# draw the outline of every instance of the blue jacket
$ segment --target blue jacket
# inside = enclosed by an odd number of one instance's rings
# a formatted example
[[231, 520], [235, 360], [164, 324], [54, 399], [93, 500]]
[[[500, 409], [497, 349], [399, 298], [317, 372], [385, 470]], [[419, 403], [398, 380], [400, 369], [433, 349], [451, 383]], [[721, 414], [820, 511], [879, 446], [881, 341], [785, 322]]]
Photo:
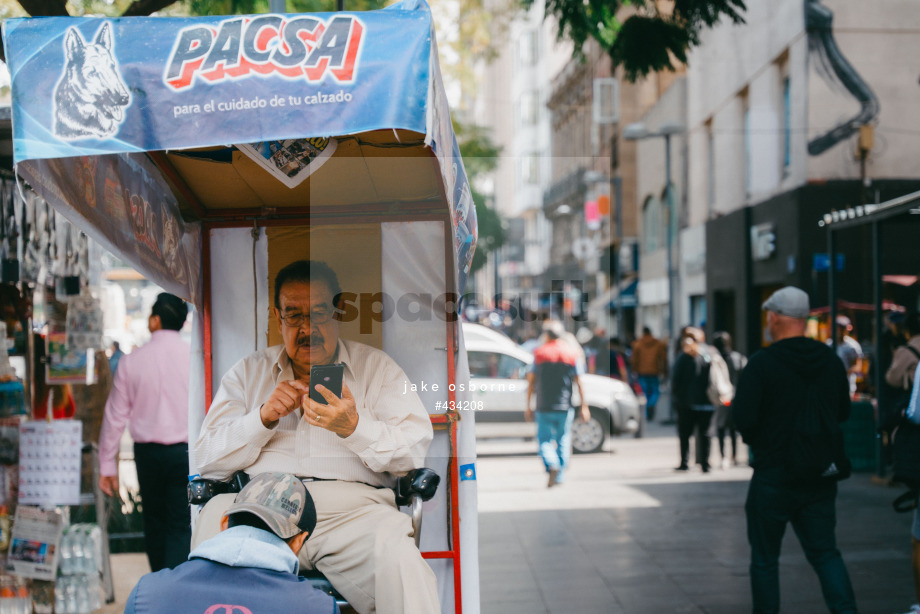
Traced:
[[298, 559], [283, 540], [268, 532], [250, 527], [239, 526], [231, 528], [204, 542], [190, 554], [189, 560], [173, 569], [166, 569], [143, 576], [130, 594], [125, 609], [125, 614], [275, 614], [279, 612], [297, 612], [301, 614], [338, 614], [339, 610], [332, 597], [316, 589], [306, 580], [297, 576], [299, 565]]

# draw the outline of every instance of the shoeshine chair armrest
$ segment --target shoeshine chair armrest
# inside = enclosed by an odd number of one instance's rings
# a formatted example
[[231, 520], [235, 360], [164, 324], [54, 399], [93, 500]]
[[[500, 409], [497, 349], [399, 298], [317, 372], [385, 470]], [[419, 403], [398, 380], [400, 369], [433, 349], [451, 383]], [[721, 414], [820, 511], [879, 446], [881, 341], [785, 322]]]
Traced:
[[398, 506], [404, 506], [409, 505], [412, 495], [418, 495], [422, 501], [428, 501], [433, 497], [437, 490], [440, 480], [440, 476], [430, 468], [420, 468], [412, 471], [398, 479], [395, 490], [396, 496], [396, 502]]
[[422, 503], [432, 498], [436, 492], [440, 481], [439, 475], [429, 468], [419, 468], [398, 479], [395, 490], [397, 506], [408, 506], [410, 510], [416, 547], [419, 547], [422, 525]]
[[238, 493], [249, 482], [249, 476], [243, 471], [237, 471], [227, 482], [198, 477], [192, 479], [188, 482], [187, 489], [188, 502], [192, 505], [205, 505], [210, 499], [219, 494], [230, 493]]

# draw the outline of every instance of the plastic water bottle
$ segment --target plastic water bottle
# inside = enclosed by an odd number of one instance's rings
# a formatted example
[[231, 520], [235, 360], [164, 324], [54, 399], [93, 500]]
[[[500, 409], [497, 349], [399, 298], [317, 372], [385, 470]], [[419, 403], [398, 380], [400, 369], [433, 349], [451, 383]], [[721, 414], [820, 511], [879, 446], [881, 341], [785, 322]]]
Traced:
[[71, 532], [72, 528], [67, 528], [62, 536], [60, 556], [60, 570], [63, 575], [68, 575], [73, 573], [73, 558], [72, 537]]
[[73, 574], [81, 574], [85, 573], [86, 565], [86, 556], [85, 525], [75, 525], [72, 532], [73, 562]]
[[13, 614], [12, 608], [13, 604], [13, 600], [15, 593], [13, 586], [13, 577], [6, 575], [2, 575], [0, 578], [0, 614]]
[[75, 614], [90, 614], [90, 603], [87, 582], [87, 577], [76, 576], [71, 580], [75, 580], [76, 585]]
[[64, 584], [66, 577], [62, 576], [57, 579], [55, 585], [54, 598], [55, 596], [54, 612], [58, 614], [66, 614], [66, 605], [64, 593]]
[[102, 593], [101, 584], [98, 573], [89, 576], [88, 588], [90, 604], [90, 610], [95, 611], [102, 608]]
[[27, 582], [24, 578], [18, 576], [14, 576], [14, 586], [16, 593], [15, 604], [13, 609], [15, 614], [31, 614], [32, 610], [32, 601]]
[[91, 525], [91, 531], [90, 535], [92, 543], [93, 564], [90, 571], [96, 574], [101, 572], [103, 568], [102, 560], [102, 533], [101, 528], [97, 525]]

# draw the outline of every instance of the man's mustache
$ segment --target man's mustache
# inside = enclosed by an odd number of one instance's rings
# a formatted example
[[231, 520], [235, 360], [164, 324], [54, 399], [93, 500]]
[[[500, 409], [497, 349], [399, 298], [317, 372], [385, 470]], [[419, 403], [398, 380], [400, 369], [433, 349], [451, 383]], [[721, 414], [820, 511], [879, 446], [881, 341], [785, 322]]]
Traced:
[[298, 346], [309, 347], [315, 345], [323, 345], [324, 339], [322, 335], [318, 333], [313, 333], [309, 335], [299, 335], [296, 342]]

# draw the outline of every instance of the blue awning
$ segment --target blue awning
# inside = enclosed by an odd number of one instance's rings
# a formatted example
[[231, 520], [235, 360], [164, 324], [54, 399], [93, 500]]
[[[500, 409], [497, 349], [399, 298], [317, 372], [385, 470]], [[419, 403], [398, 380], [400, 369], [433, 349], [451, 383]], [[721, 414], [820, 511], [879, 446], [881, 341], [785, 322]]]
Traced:
[[614, 294], [611, 298], [608, 304], [608, 309], [612, 311], [618, 308], [635, 308], [637, 305], [637, 292], [638, 278], [625, 282], [621, 283], [621, 288], [620, 292]]

